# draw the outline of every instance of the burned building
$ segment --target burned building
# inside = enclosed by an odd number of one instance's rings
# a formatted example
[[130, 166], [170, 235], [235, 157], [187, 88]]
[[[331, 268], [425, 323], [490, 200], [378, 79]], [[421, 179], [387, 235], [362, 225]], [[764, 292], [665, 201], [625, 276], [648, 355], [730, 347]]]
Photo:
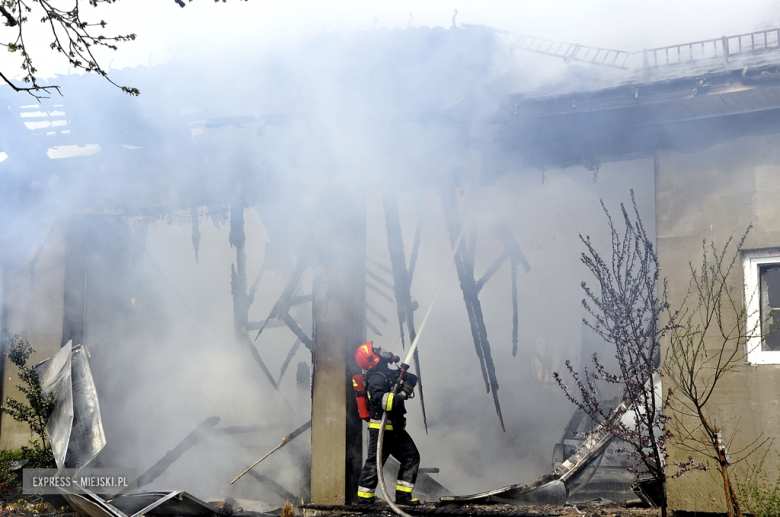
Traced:
[[[720, 242], [754, 224], [746, 244], [744, 281], [761, 277], [773, 289], [773, 248], [780, 240], [772, 231], [774, 140], [778, 130], [777, 30], [629, 54], [507, 35], [485, 27], [450, 28], [420, 28], [318, 37], [282, 66], [277, 58], [259, 60], [241, 90], [224, 95], [217, 76], [181, 64], [122, 71], [123, 80], [150, 94], [137, 101], [113, 98], [98, 106], [100, 84], [90, 77], [61, 77], [70, 96], [31, 104], [5, 91], [2, 142], [2, 291], [3, 325], [27, 338], [44, 359], [70, 341], [90, 350], [105, 416], [107, 446], [101, 461], [146, 469], [214, 413], [246, 432], [188, 455], [158, 483], [186, 482], [213, 492], [311, 417], [311, 446], [298, 441], [296, 454], [263, 467], [284, 489], [318, 503], [341, 504], [353, 500], [361, 460], [362, 434], [349, 378], [358, 369], [350, 357], [359, 344], [371, 338], [400, 353], [416, 337], [427, 309], [436, 303], [416, 367], [423, 385], [409, 425], [425, 452], [422, 463], [441, 468], [443, 485], [464, 494], [544, 475], [552, 450], [572, 411], [550, 376], [569, 359], [580, 365], [599, 343], [582, 346], [578, 233], [608, 244], [598, 199], [617, 204], [634, 188], [648, 228], [652, 226], [672, 302], [682, 301], [688, 285], [688, 263], [699, 258], [702, 239]], [[773, 434], [772, 344], [750, 356], [718, 391], [718, 418], [724, 431], [740, 422], [740, 435]], [[512, 67], [512, 48], [546, 53], [584, 66], [609, 65], [616, 71], [562, 87], [513, 93], [521, 82]], [[717, 507], [717, 486], [701, 489], [703, 475], [694, 473], [668, 483], [671, 508], [703, 511]], [[24, 444], [29, 432], [4, 414], [0, 420], [0, 447]], [[6, 364], [2, 396], [14, 396], [16, 378]], [[159, 83], [199, 85], [174, 91], [152, 87]], [[138, 422], [162, 422], [170, 430], [162, 434]], [[685, 458], [671, 448], [670, 464]], [[300, 360], [296, 380], [287, 370]], [[741, 293], [743, 278], [730, 278]]]

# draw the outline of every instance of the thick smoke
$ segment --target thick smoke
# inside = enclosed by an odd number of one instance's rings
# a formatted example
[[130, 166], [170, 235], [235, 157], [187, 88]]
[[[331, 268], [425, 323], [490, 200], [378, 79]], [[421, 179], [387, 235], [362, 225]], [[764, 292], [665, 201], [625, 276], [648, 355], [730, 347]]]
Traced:
[[[91, 351], [109, 445], [98, 461], [107, 466], [132, 466], [143, 472], [209, 415], [221, 416], [220, 426], [259, 426], [257, 434], [215, 437], [189, 451], [150, 487], [185, 488], [204, 498], [228, 496], [227, 482], [310, 416], [309, 398], [296, 387], [296, 368], [311, 355], [300, 345], [276, 393], [245, 344], [236, 342], [230, 276], [237, 252], [230, 244], [229, 203], [244, 202], [248, 284], [261, 277], [249, 321], [265, 321], [316, 230], [323, 193], [346, 190], [354, 203], [354, 217], [366, 217], [368, 270], [390, 282], [380, 266], [390, 267], [381, 194], [398, 196], [407, 261], [419, 219], [423, 227], [411, 292], [419, 305], [418, 326], [453, 254], [442, 213], [441, 190], [455, 190], [467, 235], [476, 234], [476, 277], [480, 277], [504, 250], [493, 229], [506, 223], [531, 267], [518, 270], [519, 348], [512, 356], [512, 312], [509, 262], [505, 262], [480, 293], [499, 383], [506, 433], [500, 431], [490, 395], [486, 395], [454, 266], [450, 268], [419, 345], [429, 426], [426, 436], [417, 402], [410, 403], [409, 430], [422, 452], [422, 465], [442, 469], [437, 479], [454, 493], [468, 493], [523, 481], [548, 471], [552, 450], [573, 410], [550, 376], [568, 359], [581, 367], [592, 352], [608, 353], [600, 343], [582, 332], [581, 281], [591, 281], [581, 263], [579, 234], [588, 235], [608, 254], [608, 231], [599, 199], [615, 214], [634, 188], [646, 228], [655, 228], [653, 156], [596, 166], [532, 167], [514, 153], [511, 142], [495, 143], [506, 128], [500, 117], [508, 93], [536, 91], [555, 83], [571, 88], [616, 77], [556, 62], [537, 72], [541, 58], [516, 58], [497, 36], [486, 30], [411, 26], [405, 29], [332, 32], [326, 31], [258, 52], [232, 49], [221, 58], [208, 51], [173, 50], [168, 64], [114, 71], [117, 81], [141, 88], [140, 99], [126, 99], [94, 77], [58, 76], [67, 96], [43, 101], [35, 108], [19, 108], [34, 103], [4, 90], [0, 149], [9, 155], [0, 165], [3, 269], [33, 261], [59, 222], [78, 214], [96, 241], [88, 255], [90, 282], [84, 341]], [[308, 433], [257, 468], [297, 495]], [[366, 299], [388, 322], [366, 315], [382, 336], [368, 328], [367, 338], [402, 355], [395, 305], [370, 289]], [[296, 338], [286, 327], [268, 327], [254, 344], [275, 378]], [[237, 485], [235, 495], [280, 503], [279, 498], [249, 477]], [[48, 149], [99, 144], [99, 153], [51, 161]], [[30, 130], [19, 115], [37, 110], [66, 113], [43, 118], [67, 122]], [[310, 337], [311, 304], [301, 304], [290, 312]], [[308, 271], [297, 294], [311, 294], [314, 274]], [[199, 234], [193, 237], [193, 206]]]

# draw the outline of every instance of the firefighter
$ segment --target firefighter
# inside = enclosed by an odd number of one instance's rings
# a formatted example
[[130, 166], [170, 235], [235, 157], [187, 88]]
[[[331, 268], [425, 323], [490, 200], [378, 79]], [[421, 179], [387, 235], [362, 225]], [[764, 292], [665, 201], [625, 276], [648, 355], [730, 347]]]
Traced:
[[368, 455], [359, 479], [358, 494], [358, 504], [373, 504], [375, 500], [375, 492], [378, 481], [377, 466], [377, 444], [383, 412], [387, 410], [388, 416], [384, 436], [382, 466], [390, 455], [394, 456], [400, 464], [397, 478], [395, 504], [412, 505], [419, 504], [419, 500], [411, 498], [419, 467], [420, 457], [418, 450], [412, 439], [405, 429], [405, 412], [404, 401], [413, 396], [414, 388], [417, 382], [417, 377], [409, 372], [405, 373], [400, 391], [396, 394], [392, 393], [394, 386], [398, 381], [401, 370], [391, 370], [388, 366], [399, 361], [398, 357], [377, 347], [373, 348], [371, 341], [358, 347], [355, 357], [357, 364], [366, 372], [365, 381], [370, 417]]

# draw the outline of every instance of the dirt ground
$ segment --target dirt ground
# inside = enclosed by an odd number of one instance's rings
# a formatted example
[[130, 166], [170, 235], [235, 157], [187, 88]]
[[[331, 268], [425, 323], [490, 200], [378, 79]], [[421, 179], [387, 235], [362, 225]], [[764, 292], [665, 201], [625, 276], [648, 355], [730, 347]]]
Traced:
[[[411, 514], [422, 517], [429, 515], [439, 517], [451, 515], [549, 517], [660, 517], [660, 510], [640, 507], [607, 501], [592, 501], [584, 503], [569, 504], [561, 506], [542, 505], [517, 506], [506, 504], [450, 505], [437, 507], [429, 504], [414, 508], [403, 508]], [[0, 487], [0, 517], [20, 516], [39, 517], [80, 517], [71, 508], [62, 506], [56, 506], [63, 501], [50, 498], [48, 501], [39, 496], [24, 496], [19, 488], [11, 489]], [[326, 512], [324, 507], [319, 507], [320, 511], [305, 512], [300, 508], [296, 508], [295, 514], [300, 516], [306, 513], [310, 515], [336, 515], [367, 516], [371, 515], [392, 516], [392, 511], [385, 505], [376, 505], [372, 511], [354, 506], [346, 507], [330, 507]], [[242, 511], [238, 509], [237, 515], [241, 515]]]

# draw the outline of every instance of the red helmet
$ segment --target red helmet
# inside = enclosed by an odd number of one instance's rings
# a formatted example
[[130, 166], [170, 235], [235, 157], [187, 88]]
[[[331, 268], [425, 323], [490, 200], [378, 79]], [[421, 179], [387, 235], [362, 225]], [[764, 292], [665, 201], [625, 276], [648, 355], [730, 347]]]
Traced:
[[372, 367], [377, 365], [381, 360], [380, 356], [374, 353], [373, 348], [373, 341], [370, 341], [361, 345], [356, 351], [355, 358], [357, 365], [364, 370], [368, 370]]

